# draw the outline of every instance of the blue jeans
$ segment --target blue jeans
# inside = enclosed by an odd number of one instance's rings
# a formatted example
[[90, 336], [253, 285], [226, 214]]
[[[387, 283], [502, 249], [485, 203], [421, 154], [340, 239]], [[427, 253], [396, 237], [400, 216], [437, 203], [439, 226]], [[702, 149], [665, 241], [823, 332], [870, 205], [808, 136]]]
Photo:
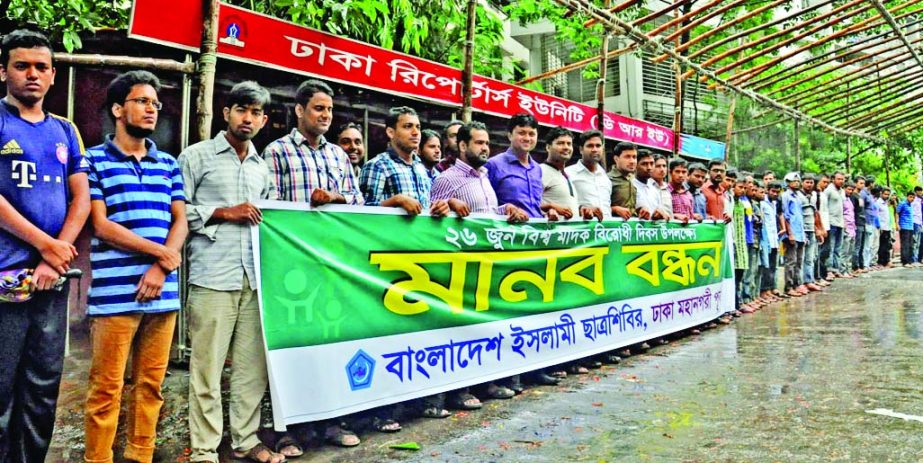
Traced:
[[815, 260], [817, 256], [818, 248], [815, 233], [811, 232], [809, 233], [805, 233], [805, 253], [803, 265], [803, 282], [806, 284], [815, 282], [815, 276], [814, 272], [815, 268]]
[[829, 240], [829, 256], [827, 256], [826, 265], [827, 272], [840, 272], [841, 270], [840, 256], [843, 236], [843, 227], [831, 226], [829, 234], [827, 239]]

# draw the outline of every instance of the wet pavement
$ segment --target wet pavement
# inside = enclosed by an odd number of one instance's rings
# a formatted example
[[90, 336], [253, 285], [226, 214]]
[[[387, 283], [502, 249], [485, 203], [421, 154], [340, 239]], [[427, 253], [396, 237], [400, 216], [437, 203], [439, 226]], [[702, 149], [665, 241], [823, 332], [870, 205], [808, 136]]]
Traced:
[[[404, 430], [396, 434], [361, 433], [363, 444], [355, 449], [313, 448], [304, 457], [290, 461], [331, 462], [595, 462], [635, 461], [644, 462], [834, 461], [851, 462], [923, 462], [923, 422], [913, 420], [923, 414], [923, 351], [920, 346], [923, 322], [923, 269], [893, 269], [837, 282], [825, 292], [777, 304], [736, 320], [733, 324], [676, 341], [614, 366], [569, 378], [559, 386], [533, 388], [513, 400], [488, 402], [482, 411], [458, 414], [446, 420], [404, 420]], [[53, 452], [48, 461], [79, 461], [82, 454], [82, 433], [78, 387], [85, 374], [74, 370], [80, 365], [78, 354], [68, 362], [67, 392], [63, 395]], [[166, 405], [159, 440], [161, 461], [185, 461], [185, 372], [177, 369], [165, 384]], [[419, 451], [392, 450], [390, 445], [417, 442]]]

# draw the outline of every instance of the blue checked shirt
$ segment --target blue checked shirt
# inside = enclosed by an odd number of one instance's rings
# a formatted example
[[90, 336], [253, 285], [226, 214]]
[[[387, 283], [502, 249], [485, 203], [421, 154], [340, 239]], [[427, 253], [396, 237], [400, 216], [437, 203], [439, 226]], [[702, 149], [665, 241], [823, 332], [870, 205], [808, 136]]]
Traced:
[[365, 164], [361, 171], [359, 180], [360, 190], [364, 196], [366, 205], [373, 206], [378, 206], [384, 201], [398, 194], [403, 194], [411, 197], [419, 201], [424, 209], [428, 209], [430, 205], [430, 195], [432, 180], [427, 170], [418, 156], [414, 152], [411, 164], [406, 163], [390, 146], [387, 151], [380, 154]]
[[347, 155], [338, 145], [329, 142], [321, 135], [318, 148], [314, 149], [308, 144], [307, 140], [296, 128], [291, 133], [271, 143], [263, 150], [262, 157], [266, 162], [272, 175], [280, 200], [298, 202], [309, 202], [314, 189], [318, 188], [343, 195], [347, 204], [360, 205], [364, 202], [358, 188], [358, 184]]

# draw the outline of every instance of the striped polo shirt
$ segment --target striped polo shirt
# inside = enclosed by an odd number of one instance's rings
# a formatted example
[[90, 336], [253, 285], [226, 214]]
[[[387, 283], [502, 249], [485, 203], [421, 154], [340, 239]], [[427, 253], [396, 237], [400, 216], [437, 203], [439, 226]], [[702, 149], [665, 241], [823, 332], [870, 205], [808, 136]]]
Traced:
[[[124, 154], [114, 145], [110, 134], [104, 144], [89, 149], [86, 154], [90, 164], [89, 180], [91, 201], [105, 201], [107, 218], [144, 238], [159, 244], [165, 243], [172, 222], [171, 201], [185, 201], [181, 171], [175, 159], [168, 154], [158, 151], [153, 141], [146, 140], [148, 152], [140, 161]], [[91, 257], [92, 278], [88, 304], [88, 315], [111, 315], [131, 313], [153, 313], [180, 310], [177, 271], [167, 275], [160, 299], [144, 303], [135, 302], [136, 288], [143, 275], [157, 261], [153, 257], [140, 253], [118, 249], [94, 237], [91, 244]]]

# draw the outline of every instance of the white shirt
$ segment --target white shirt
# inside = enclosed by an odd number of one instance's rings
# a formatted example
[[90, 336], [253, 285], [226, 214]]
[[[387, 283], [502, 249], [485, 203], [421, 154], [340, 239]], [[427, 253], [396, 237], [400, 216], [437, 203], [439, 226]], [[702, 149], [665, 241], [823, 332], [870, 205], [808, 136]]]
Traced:
[[543, 192], [542, 199], [543, 202], [550, 203], [570, 209], [574, 217], [579, 216], [579, 208], [575, 189], [567, 177], [560, 171], [551, 165], [543, 163], [541, 164]]
[[567, 167], [566, 166], [565, 171], [572, 183], [575, 189], [578, 202], [581, 205], [596, 207], [601, 209], [605, 217], [611, 216], [611, 205], [612, 183], [602, 166], [597, 164], [595, 172], [591, 172], [582, 161]]
[[636, 207], [640, 209], [644, 209], [652, 214], [661, 207], [661, 198], [660, 189], [652, 178], [648, 178], [646, 182], [641, 182], [637, 177], [633, 177], [631, 181], [636, 186], [637, 192]]
[[661, 199], [661, 203], [660, 210], [667, 219], [672, 220], [673, 218], [673, 205], [672, 194], [668, 188], [669, 182], [664, 181], [662, 185], [656, 183], [656, 180], [654, 183], [659, 190]]

